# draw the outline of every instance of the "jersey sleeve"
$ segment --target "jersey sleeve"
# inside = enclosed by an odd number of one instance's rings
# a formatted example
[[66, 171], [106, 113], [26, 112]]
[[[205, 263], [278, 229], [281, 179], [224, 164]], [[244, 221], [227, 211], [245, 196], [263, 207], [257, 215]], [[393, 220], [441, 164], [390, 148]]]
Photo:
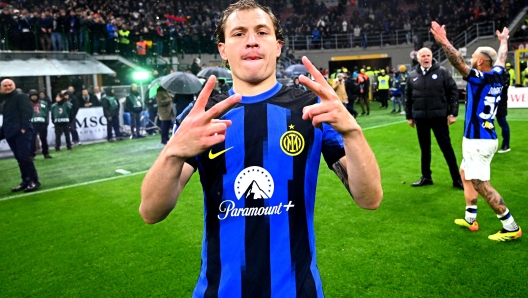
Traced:
[[323, 134], [323, 138], [322, 153], [326, 163], [329, 168], [332, 169], [332, 165], [336, 162], [342, 157], [345, 156], [344, 145], [342, 135], [335, 131], [329, 124], [324, 123], [322, 124]]

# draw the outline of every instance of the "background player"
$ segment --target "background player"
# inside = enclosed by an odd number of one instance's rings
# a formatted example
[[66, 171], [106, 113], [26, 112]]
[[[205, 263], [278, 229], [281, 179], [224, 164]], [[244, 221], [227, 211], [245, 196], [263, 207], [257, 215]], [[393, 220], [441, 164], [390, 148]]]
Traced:
[[503, 87], [503, 74], [508, 48], [509, 29], [505, 27], [502, 32], [496, 31], [500, 45], [498, 52], [489, 47], [479, 47], [472, 55], [470, 68], [465, 62], [461, 54], [451, 45], [446, 36], [445, 26], [441, 26], [433, 20], [431, 31], [437, 41], [443, 48], [450, 62], [461, 74], [467, 82], [467, 98], [463, 144], [462, 142], [463, 158], [460, 169], [462, 180], [464, 184], [464, 193], [466, 201], [466, 209], [465, 218], [455, 220], [455, 224], [469, 228], [473, 231], [477, 231], [479, 227], [476, 221], [478, 194], [482, 195], [501, 221], [504, 227], [497, 233], [489, 236], [490, 240], [503, 241], [516, 239], [522, 235], [522, 231], [513, 218], [502, 197], [490, 184], [490, 165], [492, 158], [498, 147], [498, 141], [493, 122]]

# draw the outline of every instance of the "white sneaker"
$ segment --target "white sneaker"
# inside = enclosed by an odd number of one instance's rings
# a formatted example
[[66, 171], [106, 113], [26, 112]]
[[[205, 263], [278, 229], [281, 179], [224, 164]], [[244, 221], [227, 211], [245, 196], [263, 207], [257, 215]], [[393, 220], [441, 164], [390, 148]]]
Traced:
[[498, 153], [506, 153], [512, 150], [510, 149], [512, 148], [507, 147], [509, 148], [502, 148], [498, 150]]

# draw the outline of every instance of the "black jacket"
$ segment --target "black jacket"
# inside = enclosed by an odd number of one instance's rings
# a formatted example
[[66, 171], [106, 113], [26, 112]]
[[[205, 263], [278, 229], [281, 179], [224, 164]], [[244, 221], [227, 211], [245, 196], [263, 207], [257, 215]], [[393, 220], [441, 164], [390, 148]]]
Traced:
[[503, 78], [504, 82], [503, 83], [503, 87], [501, 95], [501, 99], [499, 102], [497, 109], [496, 117], [506, 117], [507, 115], [507, 109], [508, 93], [508, 89], [510, 85], [510, 75], [508, 71], [504, 71], [503, 74]]
[[3, 135], [7, 140], [15, 136], [23, 129], [27, 131], [32, 131], [33, 127], [31, 120], [33, 113], [33, 109], [30, 103], [29, 97], [25, 94], [14, 91], [10, 93], [0, 95], [0, 105], [2, 105], [3, 121], [2, 129], [3, 131]]
[[345, 87], [347, 95], [349, 99], [349, 103], [351, 100], [355, 100], [360, 91], [360, 88], [358, 83], [356, 79], [354, 79], [351, 77], [350, 77], [345, 80]]
[[409, 75], [407, 83], [407, 99], [405, 109], [407, 119], [420, 119], [443, 118], [449, 115], [458, 116], [458, 88], [450, 73], [443, 67], [433, 61], [433, 64], [424, 76], [419, 64]]

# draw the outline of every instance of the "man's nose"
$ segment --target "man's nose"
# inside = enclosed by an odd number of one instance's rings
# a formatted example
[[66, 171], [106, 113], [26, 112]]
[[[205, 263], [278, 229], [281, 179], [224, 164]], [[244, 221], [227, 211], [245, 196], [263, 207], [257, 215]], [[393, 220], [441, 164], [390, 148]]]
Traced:
[[249, 48], [254, 47], [258, 47], [258, 43], [256, 38], [256, 34], [254, 33], [248, 33], [248, 35], [246, 43], [246, 47]]

